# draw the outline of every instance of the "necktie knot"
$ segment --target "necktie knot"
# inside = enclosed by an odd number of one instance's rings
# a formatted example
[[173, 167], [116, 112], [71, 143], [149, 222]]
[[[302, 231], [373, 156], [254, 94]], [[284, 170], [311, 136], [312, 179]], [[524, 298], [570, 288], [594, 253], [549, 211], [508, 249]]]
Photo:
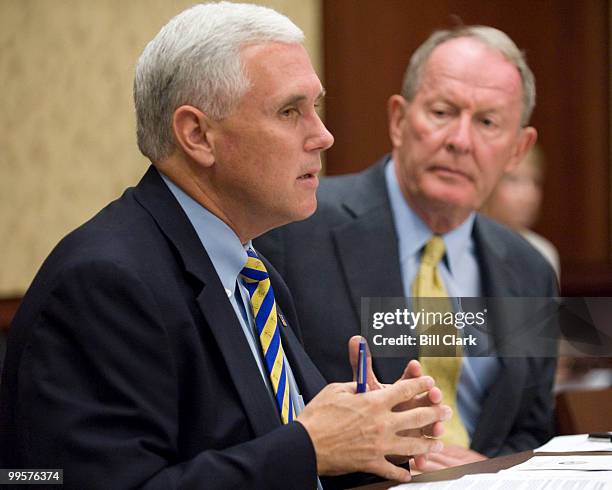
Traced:
[[424, 264], [434, 267], [438, 265], [445, 253], [445, 247], [443, 239], [439, 235], [435, 235], [426, 243], [421, 261]]
[[243, 281], [248, 284], [254, 284], [269, 278], [268, 273], [263, 263], [252, 249], [247, 250], [248, 259], [244, 267], [241, 271], [240, 275]]

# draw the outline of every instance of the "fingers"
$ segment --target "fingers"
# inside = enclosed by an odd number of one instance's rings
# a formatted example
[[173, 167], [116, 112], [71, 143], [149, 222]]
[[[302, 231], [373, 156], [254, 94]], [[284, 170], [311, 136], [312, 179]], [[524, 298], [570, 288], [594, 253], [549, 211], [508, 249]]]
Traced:
[[[358, 360], [359, 344], [362, 338], [361, 336], [352, 336], [348, 341], [349, 360], [352, 368], [353, 380], [356, 381], [357, 365]], [[367, 369], [367, 385], [369, 390], [377, 390], [383, 387], [377, 379], [372, 366], [372, 358], [369, 346], [367, 346], [367, 357], [366, 361]]]
[[348, 340], [348, 345], [349, 361], [352, 368], [353, 378], [354, 382], [356, 380], [357, 366], [358, 359], [359, 343], [362, 336], [353, 336]]
[[438, 453], [433, 453], [426, 456], [428, 457], [415, 457], [414, 464], [418, 470], [425, 472], [435, 471], [451, 467], [484, 460], [486, 457], [476, 452], [466, 448], [451, 445], [446, 447]]
[[416, 360], [411, 360], [407, 365], [402, 375], [401, 379], [409, 379], [419, 377], [423, 375], [422, 371], [422, 367], [420, 363]]
[[438, 405], [441, 403], [443, 396], [441, 390], [434, 386], [432, 389], [425, 393], [422, 393], [416, 396], [411, 400], [404, 402], [400, 403], [393, 408], [393, 411], [402, 411], [409, 410], [416, 407]]
[[440, 422], [436, 422], [430, 426], [423, 429], [423, 434], [430, 437], [441, 437], [444, 433], [444, 425]]
[[433, 387], [429, 392], [428, 397], [429, 401], [432, 404], [436, 405], [441, 403], [443, 396], [442, 392], [439, 388], [435, 387]]
[[436, 454], [430, 454], [428, 457], [428, 462], [426, 466], [429, 471], [434, 470], [449, 468], [455, 466], [463, 464], [461, 459], [450, 456], [443, 451]]
[[429, 390], [434, 387], [434, 379], [428, 376], [424, 376], [418, 378], [406, 380], [402, 379], [398, 381], [386, 389], [379, 392], [381, 397], [384, 397], [389, 404], [389, 409], [403, 402], [406, 402], [415, 398], [419, 394]]
[[424, 429], [423, 433], [428, 435], [436, 433], [440, 435], [443, 431], [442, 421], [450, 419], [452, 415], [452, 410], [447, 406], [420, 407], [402, 412], [397, 412], [393, 414], [392, 423], [397, 432], [404, 431], [411, 429]]
[[[443, 445], [440, 441], [430, 440], [432, 439], [396, 437], [389, 438], [389, 443], [395, 454], [405, 456], [415, 455], [415, 461], [418, 461], [420, 465], [425, 465], [427, 461], [425, 454], [436, 453], [443, 450]], [[409, 471], [399, 466], [392, 462], [394, 460], [400, 461], [401, 456], [394, 456], [391, 461], [386, 460], [382, 461], [377, 460], [375, 464], [366, 470], [389, 480], [404, 481], [409, 481], [411, 477]]]
[[414, 464], [411, 464], [411, 470], [416, 470], [416, 472], [425, 473], [445, 469], [446, 467], [439, 463], [434, 461], [431, 461], [427, 458], [423, 456], [419, 456], [414, 458]]
[[415, 455], [413, 459], [410, 462], [410, 469], [412, 474], [418, 473], [422, 472], [427, 462], [427, 455], [422, 454], [420, 455]]
[[433, 453], [437, 453], [443, 450], [444, 446], [441, 441], [434, 439], [419, 437], [406, 437], [398, 435], [393, 435], [388, 438], [387, 444], [389, 444], [386, 453], [401, 456], [408, 456], [421, 455]]
[[[430, 376], [399, 381], [383, 390], [373, 390], [361, 395], [355, 394], [355, 382], [329, 384], [307, 405], [296, 420], [304, 426], [310, 437], [316, 454], [318, 474], [331, 475], [355, 471], [369, 471], [388, 479], [407, 481], [409, 474], [405, 469], [395, 466], [385, 459], [385, 455], [393, 454], [403, 457], [439, 451], [444, 447], [440, 441], [424, 437], [421, 429], [428, 426], [436, 433], [436, 425], [450, 416], [451, 410], [443, 405], [421, 406], [402, 412], [396, 412], [392, 410], [399, 402], [409, 400], [419, 395], [426, 398], [433, 387], [433, 380]], [[403, 436], [403, 431], [409, 432]]]
[[428, 392], [422, 393], [414, 397], [410, 404], [410, 408], [425, 406], [439, 405], [442, 401], [443, 397], [442, 391], [438, 388], [434, 386]]
[[454, 458], [459, 464], [463, 464], [475, 462], [480, 461], [487, 459], [487, 457], [475, 451], [468, 448], [463, 447], [454, 445], [450, 445], [444, 449], [444, 454], [450, 458]]
[[415, 429], [405, 430], [398, 433], [399, 435], [406, 436], [416, 437], [423, 436], [431, 438], [438, 438], [442, 436], [445, 431], [444, 424], [441, 422], [435, 422], [428, 426], [419, 429]]
[[355, 381], [351, 382], [342, 382], [331, 383], [327, 385], [323, 388], [320, 393], [327, 390], [337, 392], [355, 394]]
[[385, 479], [395, 481], [402, 482], [406, 482], [410, 481], [411, 477], [409, 470], [403, 468], [395, 465], [383, 459], [379, 463], [368, 470], [368, 471], [381, 477]]
[[448, 449], [446, 446], [443, 450], [437, 453], [431, 453], [427, 455], [421, 455], [414, 458], [414, 465], [418, 471], [425, 472], [429, 472], [436, 471], [463, 464], [455, 458], [448, 455]]

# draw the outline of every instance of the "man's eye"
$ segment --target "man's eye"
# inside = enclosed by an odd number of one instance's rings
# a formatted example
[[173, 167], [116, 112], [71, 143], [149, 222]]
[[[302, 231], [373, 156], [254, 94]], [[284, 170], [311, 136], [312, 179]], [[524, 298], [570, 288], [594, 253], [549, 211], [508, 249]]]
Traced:
[[287, 108], [282, 110], [280, 114], [281, 114], [281, 116], [288, 118], [293, 117], [299, 115], [299, 112], [297, 108], [291, 107], [292, 108]]
[[435, 117], [439, 118], [443, 118], [447, 116], [448, 114], [449, 113], [445, 110], [441, 109], [433, 109], [432, 112]]
[[480, 119], [480, 123], [484, 128], [489, 129], [495, 129], [499, 128], [498, 121], [492, 118], [485, 118], [487, 117]]

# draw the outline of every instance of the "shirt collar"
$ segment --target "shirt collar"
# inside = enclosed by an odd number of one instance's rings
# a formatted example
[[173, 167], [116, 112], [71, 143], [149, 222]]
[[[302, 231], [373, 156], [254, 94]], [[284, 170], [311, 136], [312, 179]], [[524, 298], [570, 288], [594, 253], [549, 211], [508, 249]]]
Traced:
[[251, 241], [243, 245], [234, 231], [224, 222], [188, 195], [161, 172], [159, 172], [163, 180], [177, 200], [194, 228], [214, 267], [228, 296], [234, 293], [237, 278], [247, 261], [247, 249], [252, 247]]
[[[395, 170], [393, 159], [390, 159], [385, 168], [385, 176], [395, 227], [398, 237], [398, 244], [400, 259], [402, 261], [418, 255], [428, 240], [434, 235], [422, 219], [414, 212], [405, 199], [400, 189]], [[472, 232], [476, 213], [472, 212], [460, 226], [442, 235], [446, 250], [445, 260], [451, 274], [456, 270], [465, 253], [470, 252], [473, 248]]]

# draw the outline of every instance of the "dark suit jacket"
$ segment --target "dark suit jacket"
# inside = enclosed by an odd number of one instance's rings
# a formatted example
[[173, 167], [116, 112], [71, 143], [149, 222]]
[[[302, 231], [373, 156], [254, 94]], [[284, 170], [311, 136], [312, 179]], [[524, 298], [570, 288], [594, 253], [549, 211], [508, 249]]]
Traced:
[[[361, 173], [323, 179], [318, 194], [318, 209], [313, 217], [272, 231], [256, 240], [256, 245], [270, 260], [279, 271], [289, 286], [295, 299], [306, 350], [326, 379], [352, 380], [352, 372], [346, 358], [345, 345], [349, 337], [360, 333], [360, 306], [362, 297], [404, 297], [396, 235], [384, 175], [386, 158]], [[487, 394], [471, 446], [475, 450], [490, 456], [534, 448], [551, 436], [553, 401], [551, 391], [556, 359], [518, 359], [503, 359], [500, 375]], [[543, 257], [518, 235], [478, 214], [473, 227], [485, 296], [507, 297], [512, 296], [557, 296], [555, 274]], [[407, 359], [374, 358], [374, 368], [379, 378], [386, 382], [393, 382], [402, 374]], [[513, 324], [501, 321], [495, 325], [498, 334], [507, 334]]]
[[[302, 425], [296, 422], [283, 426], [233, 310], [212, 265], [188, 219], [155, 170], [151, 167], [140, 183], [60, 242], [42, 267], [26, 295], [11, 328], [0, 397], [0, 468], [64, 468], [64, 489], [180, 489], [199, 488], [238, 489], [312, 489], [316, 487], [316, 460], [311, 440]], [[308, 402], [325, 384], [290, 328], [281, 328], [283, 346], [303, 396]], [[269, 268], [277, 302], [291, 325], [297, 322], [289, 292], [273, 267]]]

